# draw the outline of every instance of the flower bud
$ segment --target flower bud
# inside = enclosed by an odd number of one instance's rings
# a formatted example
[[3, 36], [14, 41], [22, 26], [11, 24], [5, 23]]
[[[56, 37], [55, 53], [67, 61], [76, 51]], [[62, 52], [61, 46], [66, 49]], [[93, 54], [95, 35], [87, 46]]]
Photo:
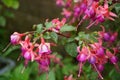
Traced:
[[26, 51], [23, 55], [26, 60], [31, 60], [31, 53], [28, 51]]
[[96, 62], [96, 58], [94, 56], [90, 56], [89, 61], [92, 65], [93, 64]]
[[104, 16], [100, 15], [99, 16], [98, 14], [97, 19], [99, 22], [104, 22], [105, 21]]
[[111, 36], [110, 39], [111, 42], [114, 42], [116, 38], [115, 36]]
[[100, 72], [102, 72], [104, 70], [104, 66], [102, 64], [98, 64], [97, 67]]
[[77, 56], [77, 60], [81, 62], [82, 62], [86, 61], [86, 57], [88, 57], [84, 54], [80, 54]]
[[102, 56], [104, 55], [104, 49], [102, 48], [98, 48], [100, 49], [97, 49], [96, 55], [101, 57]]
[[15, 32], [10, 36], [11, 42], [11, 43], [15, 45], [16, 44], [18, 44], [21, 38], [20, 34], [16, 32]]
[[118, 60], [116, 56], [112, 56], [110, 59], [110, 61], [114, 64], [115, 64], [119, 61]]
[[110, 34], [108, 33], [104, 33], [103, 37], [105, 41], [111, 40], [110, 39]]

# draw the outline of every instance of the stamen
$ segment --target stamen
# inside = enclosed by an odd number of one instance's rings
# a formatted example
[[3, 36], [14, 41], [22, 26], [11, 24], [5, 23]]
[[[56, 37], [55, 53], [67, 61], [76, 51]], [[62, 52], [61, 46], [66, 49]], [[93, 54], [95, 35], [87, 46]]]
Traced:
[[98, 70], [95, 64], [93, 64], [94, 67], [98, 74], [101, 79], [103, 79], [102, 75], [101, 74]]
[[21, 57], [21, 55], [19, 55], [19, 58], [18, 56], [17, 61], [19, 61]]
[[21, 71], [22, 75], [25, 69], [25, 65]]
[[83, 63], [81, 61], [79, 64], [79, 71], [78, 76], [79, 78], [82, 70]]

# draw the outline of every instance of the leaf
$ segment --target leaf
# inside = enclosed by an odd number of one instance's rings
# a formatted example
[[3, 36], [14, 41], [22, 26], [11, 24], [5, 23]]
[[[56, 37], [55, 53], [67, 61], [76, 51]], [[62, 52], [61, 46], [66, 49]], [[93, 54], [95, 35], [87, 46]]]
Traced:
[[77, 45], [74, 43], [70, 43], [66, 45], [65, 48], [66, 52], [73, 57], [76, 57], [77, 55]]
[[19, 46], [13, 46], [9, 48], [8, 49], [3, 55], [4, 56], [6, 56], [10, 54], [11, 52], [20, 48]]
[[44, 74], [46, 73], [42, 74], [36, 79], [39, 80], [46, 80], [46, 74]]
[[45, 32], [47, 33], [44, 33], [43, 37], [46, 39], [51, 39], [50, 33], [49, 32]]
[[120, 73], [119, 73], [113, 68], [109, 73], [109, 77], [113, 80], [119, 80], [120, 78]]
[[22, 64], [20, 65], [16, 68], [15, 69], [13, 72], [10, 80], [29, 80], [30, 70], [32, 70], [28, 67], [25, 69], [23, 73], [21, 73], [22, 69], [23, 69], [23, 65]]
[[19, 4], [18, 0], [2, 0], [2, 1], [6, 6], [14, 9], [18, 9], [19, 5]]
[[77, 65], [73, 63], [72, 64], [73, 58], [66, 58], [63, 60], [64, 66], [62, 67], [62, 71], [64, 75], [67, 75], [72, 74], [77, 71], [78, 71], [78, 65]]
[[0, 26], [4, 27], [6, 25], [6, 21], [5, 17], [1, 16], [0, 17]]
[[73, 26], [69, 25], [65, 24], [65, 25], [61, 27], [60, 31], [62, 32], [69, 31], [75, 31], [77, 29]]
[[53, 70], [52, 69], [49, 73], [48, 78], [48, 80], [57, 80], [55, 78], [55, 74]]
[[[40, 75], [37, 79], [37, 80], [57, 80], [55, 78], [55, 74], [53, 70], [52, 70], [48, 73], [50, 74], [46, 74], [46, 73]], [[47, 78], [48, 75], [48, 79]]]
[[45, 26], [47, 29], [51, 27], [53, 27], [52, 22], [45, 22]]
[[38, 24], [37, 27], [37, 32], [40, 33], [41, 33], [43, 29], [43, 25], [42, 24]]
[[116, 3], [115, 8], [116, 12], [119, 13], [120, 11], [120, 3]]
[[56, 42], [56, 44], [58, 40], [58, 36], [55, 32], [51, 32], [50, 35], [52, 40]]

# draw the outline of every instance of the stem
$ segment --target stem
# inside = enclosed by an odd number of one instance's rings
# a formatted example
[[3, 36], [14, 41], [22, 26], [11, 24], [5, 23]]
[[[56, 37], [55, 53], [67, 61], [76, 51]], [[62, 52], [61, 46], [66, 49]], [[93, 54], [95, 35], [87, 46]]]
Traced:
[[83, 19], [81, 19], [81, 20], [78, 24], [76, 28], [76, 32], [79, 26], [80, 26], [83, 21]]
[[91, 24], [86, 27], [86, 29], [88, 29], [93, 25], [95, 24], [97, 20], [95, 20], [95, 21], [91, 23]]
[[118, 65], [119, 64], [114, 64], [114, 65], [116, 69], [116, 71], [120, 73], [120, 69]]
[[4, 52], [10, 47], [11, 43], [10, 43], [1, 51]]
[[104, 26], [101, 25], [100, 27], [101, 27], [103, 32], [105, 32], [105, 30]]
[[67, 38], [70, 38], [70, 36], [59, 33], [57, 33], [58, 35], [63, 36]]

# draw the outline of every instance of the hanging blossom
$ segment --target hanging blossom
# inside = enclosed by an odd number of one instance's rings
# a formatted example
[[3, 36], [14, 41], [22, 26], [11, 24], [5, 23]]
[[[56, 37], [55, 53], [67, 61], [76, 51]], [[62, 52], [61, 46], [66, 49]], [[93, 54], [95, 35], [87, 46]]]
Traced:
[[108, 61], [109, 59], [111, 63], [114, 64], [118, 72], [119, 70], [120, 72], [120, 70], [117, 64], [118, 60], [117, 56], [116, 58], [116, 54], [115, 51], [112, 55], [112, 52], [104, 49], [100, 43], [93, 43], [95, 44], [90, 44], [90, 46], [88, 47], [83, 47], [80, 51], [80, 49], [79, 45], [77, 49], [78, 53], [77, 59], [79, 62], [79, 70], [78, 77], [80, 77], [80, 73], [82, 72], [82, 68], [85, 63], [88, 62], [92, 65], [90, 66], [94, 66], [93, 67], [96, 71], [101, 79], [103, 79], [102, 74], [101, 76], [101, 72], [104, 70], [104, 66]]
[[66, 18], [64, 18], [60, 21], [59, 22], [59, 18], [55, 19], [54, 19], [50, 22], [52, 22], [53, 27], [50, 28], [50, 30], [54, 32], [59, 33], [62, 26], [64, 26], [66, 22]]
[[102, 75], [101, 74], [104, 69], [104, 65], [109, 61], [114, 65], [118, 72], [120, 72], [120, 70], [118, 64], [117, 65], [118, 61], [117, 54], [119, 51], [117, 47], [111, 47], [109, 44], [108, 48], [109, 46], [109, 50], [107, 47], [103, 47], [103, 41], [105, 41], [108, 43], [106, 44], [112, 43], [116, 40], [117, 34], [116, 32], [111, 34], [107, 34], [109, 33], [105, 32], [105, 30], [104, 26], [101, 26], [103, 30], [104, 31], [99, 31], [98, 33], [99, 37], [98, 38], [98, 42], [95, 42], [91, 44], [89, 44], [80, 48], [80, 46], [77, 47], [77, 51], [78, 53], [77, 57], [76, 57], [79, 63], [79, 70], [78, 77], [80, 77], [80, 73], [82, 72], [82, 68], [85, 63], [88, 62], [92, 65], [90, 66], [93, 66], [94, 70], [96, 70], [97, 74], [98, 72], [99, 78], [103, 79]]
[[[105, 21], [107, 19], [114, 21], [114, 18], [118, 17], [117, 16], [117, 15], [109, 10], [108, 1], [106, 0], [103, 1], [103, 5], [101, 5], [99, 1], [101, 0], [72, 0], [74, 1], [68, 0], [65, 1], [63, 0], [60, 1], [64, 2], [64, 5], [61, 5], [64, 7], [63, 10], [62, 15], [66, 16], [65, 17], [70, 19], [72, 23], [76, 21], [80, 21], [79, 22], [78, 26], [81, 25], [82, 21], [83, 23], [84, 21], [89, 19], [90, 21], [89, 25], [87, 27], [88, 30], [92, 25], [96, 24], [95, 25], [99, 23], [101, 23]], [[57, 3], [58, 0], [56, 0]], [[68, 6], [69, 5], [69, 7], [65, 7]]]
[[[31, 41], [31, 39], [27, 34], [26, 36], [24, 35], [25, 36], [25, 40], [20, 39], [21, 34], [17, 34], [13, 33], [14, 34], [10, 36], [15, 36], [13, 35], [18, 36], [20, 37], [15, 37], [19, 39], [14, 39], [14, 43], [15, 42], [17, 42], [13, 44], [16, 45], [14, 44], [19, 45], [17, 44], [21, 45], [21, 53], [19, 58], [18, 59], [19, 61], [20, 57], [23, 57], [25, 60], [24, 64], [26, 68], [28, 64], [28, 62], [32, 61], [30, 62], [36, 61], [39, 65], [39, 70], [45, 72], [49, 70], [50, 60], [51, 59], [55, 59], [53, 61], [56, 63], [60, 63], [61, 65], [60, 60], [60, 59], [56, 57], [56, 56], [51, 54], [52, 52], [50, 48], [51, 44], [50, 43], [46, 43], [44, 39], [45, 38], [41, 38], [41, 43], [40, 44], [36, 43], [33, 44]], [[11, 39], [11, 43], [13, 43], [13, 40], [12, 42], [13, 39]]]
[[[50, 60], [53, 59], [53, 62], [61, 65], [63, 64], [59, 61], [61, 60], [54, 55], [50, 53], [52, 53], [51, 49], [51, 45], [55, 46], [55, 44], [53, 43], [45, 42], [45, 39], [43, 37], [44, 33], [47, 32], [52, 31], [58, 33], [59, 33], [62, 26], [64, 26], [64, 25], [66, 21], [66, 19], [64, 18], [60, 21], [59, 21], [58, 17], [57, 19], [53, 19], [52, 22], [52, 27], [49, 28], [44, 30], [43, 31], [40, 36], [36, 37], [38, 38], [31, 37], [35, 35], [33, 34], [38, 34], [38, 33], [34, 31], [32, 32], [21, 33], [15, 32], [10, 36], [10, 40], [11, 44], [16, 45], [20, 45], [21, 49], [21, 53], [19, 57], [18, 58], [19, 61], [22, 56], [25, 60], [24, 64], [26, 68], [29, 62], [33, 62], [34, 61], [38, 63], [39, 67], [39, 71], [45, 72], [49, 71]], [[40, 39], [40, 43], [36, 42], [36, 41]]]
[[111, 43], [115, 42], [115, 41], [117, 38], [118, 33], [116, 32], [107, 32], [105, 31], [105, 27], [103, 26], [101, 26], [102, 29], [103, 30], [98, 32], [100, 39], [105, 40], [103, 41]]

